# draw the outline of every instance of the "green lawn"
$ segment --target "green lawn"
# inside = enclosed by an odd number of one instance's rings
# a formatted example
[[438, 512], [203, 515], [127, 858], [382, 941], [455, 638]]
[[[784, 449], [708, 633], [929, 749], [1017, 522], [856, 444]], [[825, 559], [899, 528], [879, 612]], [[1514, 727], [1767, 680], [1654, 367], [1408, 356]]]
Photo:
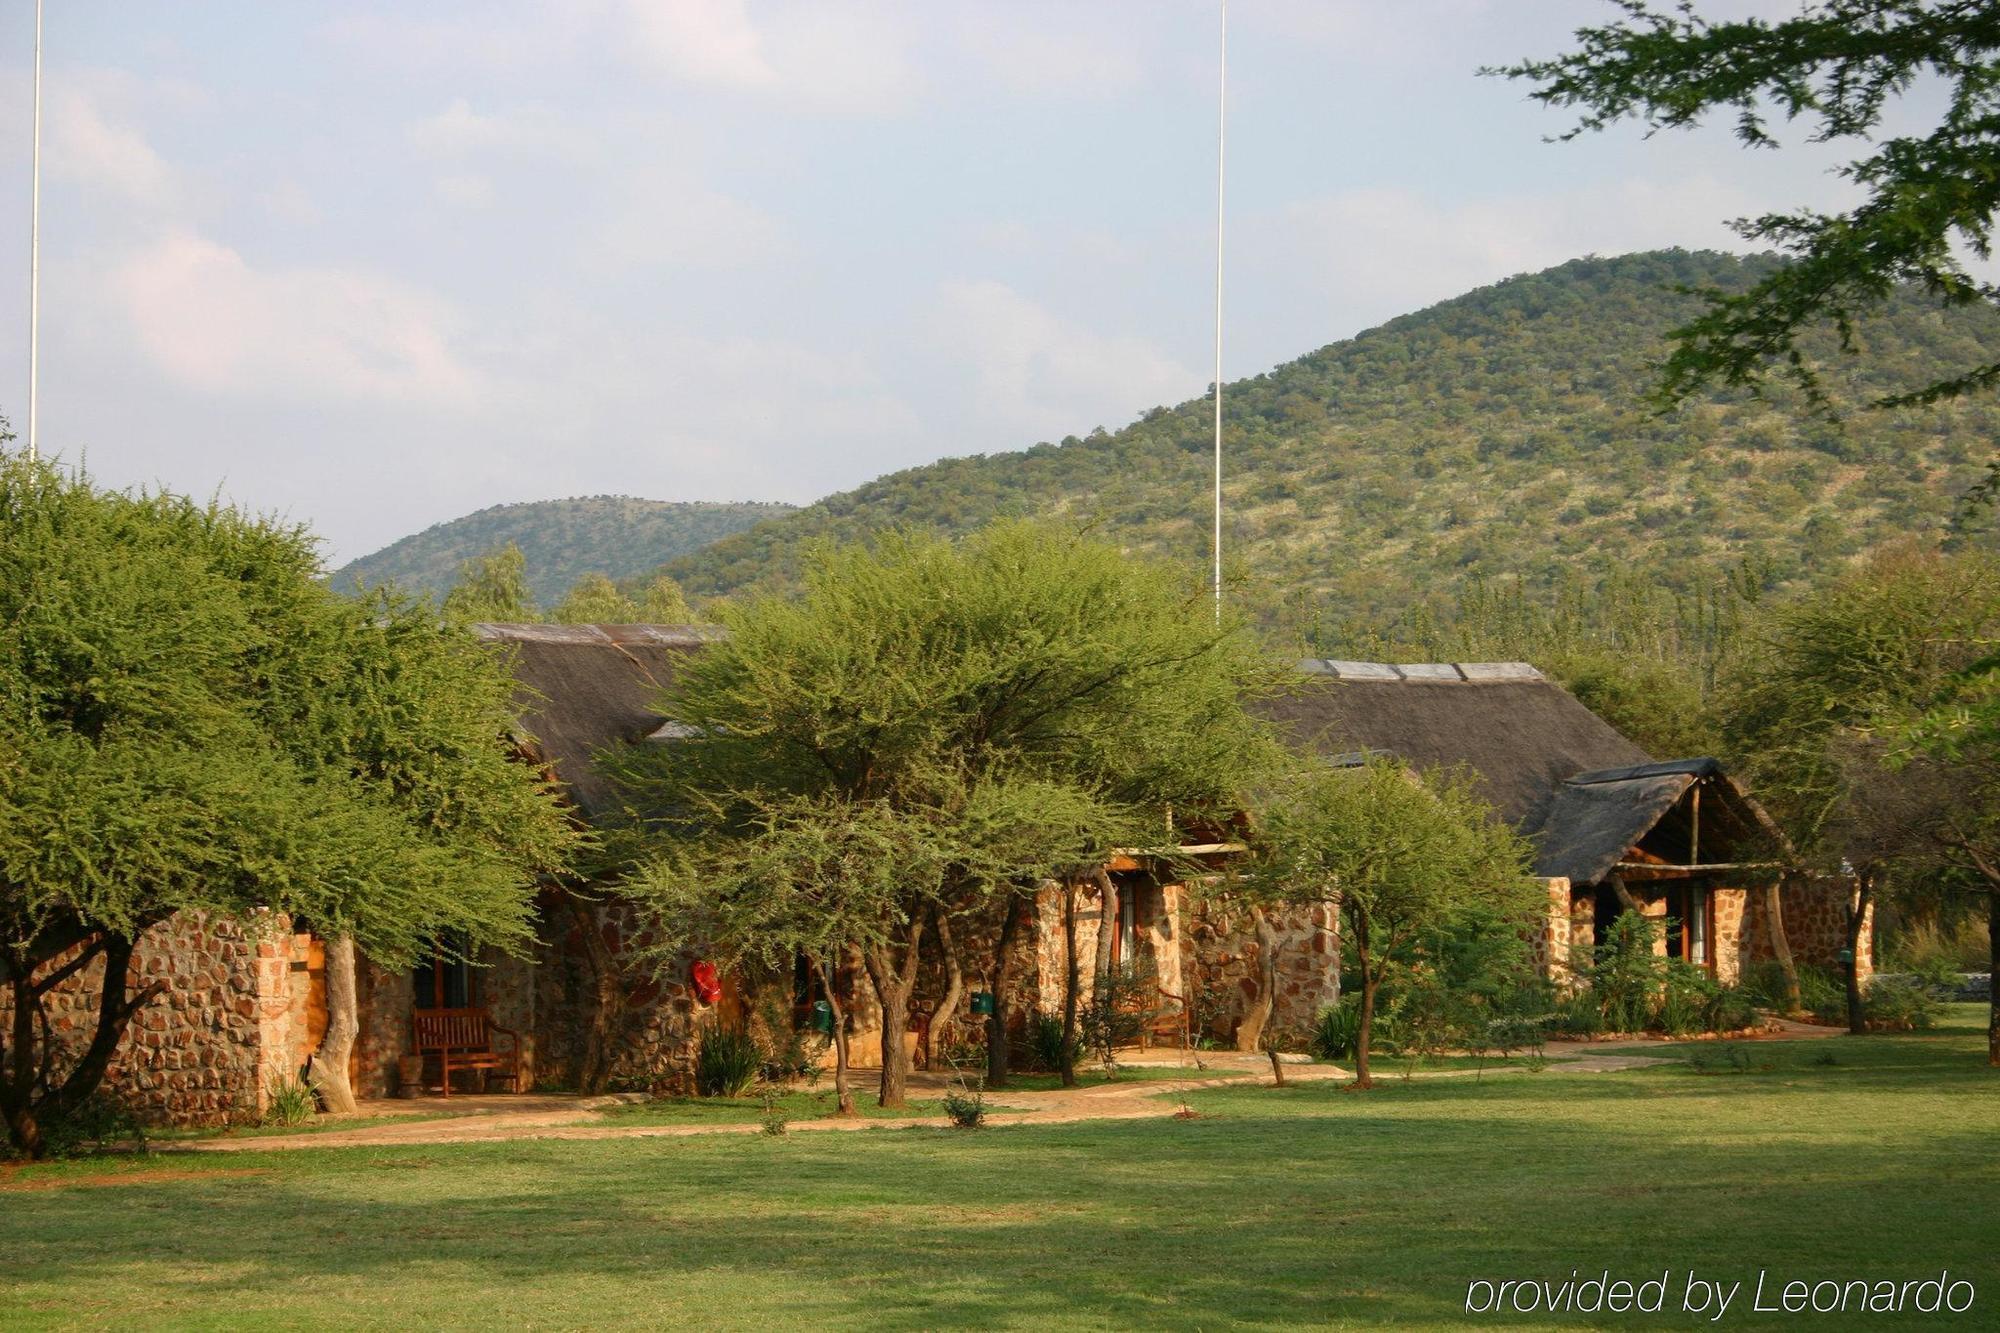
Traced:
[[[1545, 1073], [1385, 1082], [1365, 1095], [1324, 1084], [1214, 1089], [1190, 1097], [1201, 1118], [957, 1131], [947, 1129], [171, 1156], [39, 1166], [0, 1174], [0, 1328], [513, 1326], [533, 1328], [817, 1326], [890, 1328], [1405, 1324], [1580, 1328], [1602, 1319], [1463, 1315], [1469, 1279], [1674, 1274], [1744, 1279], [1923, 1278], [1945, 1267], [1977, 1284], [1975, 1307], [1947, 1327], [2000, 1327], [2000, 1078], [1983, 1068], [1982, 1012], [1963, 1006], [1939, 1033], [1760, 1045], [1744, 1072], [1705, 1072], [1687, 1064], [1614, 1074]], [[1838, 1316], [1740, 1316], [1748, 1291], [1722, 1327], [1846, 1327]], [[1697, 1326], [1692, 1315], [1637, 1318], [1648, 1326]], [[1695, 1045], [1644, 1049], [1685, 1059]]]

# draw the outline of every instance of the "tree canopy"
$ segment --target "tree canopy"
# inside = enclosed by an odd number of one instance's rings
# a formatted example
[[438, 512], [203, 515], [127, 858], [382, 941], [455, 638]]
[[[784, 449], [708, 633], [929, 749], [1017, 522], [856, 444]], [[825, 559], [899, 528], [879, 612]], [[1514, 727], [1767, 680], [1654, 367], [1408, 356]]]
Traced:
[[[681, 939], [698, 940], [746, 912], [754, 920], [774, 903], [845, 904], [837, 943], [860, 949], [891, 1032], [900, 1032], [928, 916], [971, 911], [991, 895], [1103, 859], [1115, 845], [1155, 845], [1180, 828], [1225, 818], [1269, 741], [1243, 708], [1268, 671], [1239, 624], [1217, 627], [1199, 590], [1103, 545], [1046, 524], [1002, 523], [955, 544], [927, 536], [891, 535], [876, 546], [818, 552], [799, 599], [758, 598], [723, 613], [731, 635], [690, 660], [664, 704], [685, 739], [614, 759], [634, 810], [647, 813], [642, 873]], [[875, 891], [851, 875], [858, 858], [815, 850], [854, 846], [861, 839], [896, 872]], [[900, 1098], [898, 1047], [884, 1063], [884, 1100]]]
[[[1692, 127], [1714, 113], [1732, 116], [1737, 137], [1750, 148], [1777, 148], [1783, 120], [1817, 142], [1854, 142], [1861, 151], [1839, 171], [1861, 189], [1861, 201], [1845, 212], [1779, 211], [1733, 223], [1740, 235], [1786, 252], [1791, 262], [1768, 273], [1746, 292], [1710, 292], [1707, 309], [1675, 330], [1659, 393], [1676, 403], [1711, 385], [1756, 386], [1775, 367], [1814, 397], [1823, 397], [1821, 377], [1801, 338], [1817, 325], [1833, 324], [1843, 351], [1856, 351], [1858, 318], [1888, 302], [1900, 284], [1913, 284], [1946, 306], [1991, 306], [2000, 301], [2000, 287], [1972, 275], [1964, 258], [1989, 259], [1993, 212], [2000, 199], [2000, 10], [1964, 0], [1816, 0], [1781, 18], [1706, 19], [1689, 1], [1670, 7], [1641, 0], [1615, 0], [1624, 20], [1578, 30], [1576, 51], [1486, 72], [1531, 81], [1535, 100], [1583, 113], [1564, 139], [1636, 119], [1651, 131]], [[1981, 357], [1919, 387], [1879, 397], [1881, 405], [1934, 402], [2000, 383], [2000, 362]], [[1927, 132], [1880, 136], [1887, 113], [1918, 88], [1942, 90], [1942, 109]]]
[[1530, 878], [1528, 845], [1509, 828], [1493, 818], [1466, 775], [1444, 769], [1419, 776], [1386, 755], [1341, 768], [1319, 764], [1287, 781], [1261, 810], [1253, 857], [1237, 890], [1255, 904], [1299, 906], [1319, 902], [1336, 902], [1349, 931], [1346, 945], [1356, 962], [1362, 997], [1355, 1081], [1368, 1086], [1375, 993], [1388, 966], [1406, 957], [1420, 940], [1472, 912], [1525, 921], [1540, 898], [1539, 882]]
[[[464, 633], [440, 627], [433, 610], [383, 593], [345, 600], [318, 582], [314, 544], [304, 532], [173, 495], [103, 492], [84, 477], [11, 455], [0, 460], [0, 984], [10, 987], [13, 1017], [0, 1096], [17, 1147], [34, 1147], [36, 1114], [72, 1110], [94, 1087], [126, 1023], [152, 992], [127, 997], [124, 972], [138, 934], [179, 910], [203, 910], [248, 919], [259, 909], [298, 914], [326, 934], [351, 935], [376, 958], [396, 963], [444, 932], [513, 949], [528, 939], [534, 877], [563, 869], [577, 835], [533, 770], [511, 761], [512, 687], [503, 662]], [[66, 957], [107, 958], [97, 1041], [71, 1071], [56, 1068], [32, 1021]]]

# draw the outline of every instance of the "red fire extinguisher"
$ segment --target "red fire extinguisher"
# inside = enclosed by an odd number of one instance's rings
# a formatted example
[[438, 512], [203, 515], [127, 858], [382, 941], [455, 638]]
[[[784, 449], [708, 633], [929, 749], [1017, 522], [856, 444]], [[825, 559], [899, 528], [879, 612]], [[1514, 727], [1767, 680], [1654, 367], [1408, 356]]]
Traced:
[[691, 970], [691, 979], [697, 998], [704, 1004], [712, 1005], [720, 999], [722, 990], [717, 969], [711, 961], [702, 960], [694, 963]]

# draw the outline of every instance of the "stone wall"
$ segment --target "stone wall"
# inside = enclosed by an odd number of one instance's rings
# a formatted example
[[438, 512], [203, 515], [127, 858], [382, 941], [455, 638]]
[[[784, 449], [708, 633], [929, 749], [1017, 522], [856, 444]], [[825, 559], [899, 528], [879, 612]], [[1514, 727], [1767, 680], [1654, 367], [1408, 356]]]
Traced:
[[[1838, 978], [1844, 975], [1839, 955], [1846, 947], [1847, 912], [1853, 881], [1843, 878], [1788, 881], [1781, 889], [1781, 910], [1788, 944], [1797, 964], [1822, 969]], [[1741, 954], [1746, 967], [1774, 958], [1762, 890], [1748, 894]], [[1874, 971], [1874, 911], [1872, 905], [1864, 922], [1856, 958], [1857, 975], [1865, 981]]]
[[[1201, 900], [1192, 911], [1184, 963], [1202, 1035], [1224, 1042], [1233, 1040], [1239, 1023], [1259, 997], [1262, 972], [1261, 947], [1248, 911]], [[1339, 920], [1334, 907], [1322, 905], [1274, 912], [1272, 924], [1277, 938], [1277, 992], [1270, 1021], [1272, 1028], [1298, 1034], [1313, 1027], [1321, 1009], [1338, 1002], [1340, 994]]]
[[[545, 909], [545, 923], [532, 974], [533, 1015], [532, 1030], [539, 1080], [560, 1087], [576, 1087], [581, 1078], [581, 1062], [597, 1001], [596, 979], [582, 930], [595, 930], [618, 970], [619, 1005], [615, 1007], [610, 1036], [610, 1086], [616, 1089], [679, 1089], [688, 1086], [701, 1030], [717, 1017], [697, 1000], [688, 979], [693, 959], [682, 955], [660, 972], [646, 955], [657, 943], [628, 904], [613, 898], [585, 906], [583, 925], [568, 908]], [[727, 977], [722, 1008], [741, 1007], [741, 980]]]
[[[244, 923], [206, 914], [181, 913], [144, 933], [134, 951], [131, 988], [135, 991], [157, 980], [165, 983], [164, 991], [134, 1016], [108, 1070], [105, 1089], [126, 1100], [146, 1122], [187, 1126], [253, 1122], [261, 1117], [275, 1088], [297, 1076], [304, 1012], [294, 1004], [294, 942], [289, 919], [274, 913]], [[53, 1040], [63, 1051], [58, 1068], [66, 1068], [93, 1036], [104, 967], [99, 959], [65, 981], [44, 1001]], [[7, 997], [0, 993], [0, 1024], [12, 1020]]]

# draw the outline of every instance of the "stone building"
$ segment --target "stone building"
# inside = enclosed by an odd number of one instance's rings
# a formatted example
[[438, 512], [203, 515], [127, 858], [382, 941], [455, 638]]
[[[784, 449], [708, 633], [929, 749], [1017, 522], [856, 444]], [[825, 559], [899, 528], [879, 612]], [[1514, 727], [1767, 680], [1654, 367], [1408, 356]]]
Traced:
[[[1387, 752], [1416, 769], [1463, 765], [1500, 818], [1534, 839], [1551, 896], [1542, 957], [1558, 977], [1626, 902], [1673, 923], [1659, 947], [1730, 981], [1772, 951], [1768, 904], [1778, 895], [1791, 949], [1800, 962], [1831, 968], [1845, 942], [1839, 886], [1777, 881], [1782, 843], [1756, 803], [1709, 758], [1659, 763], [1525, 664], [1379, 664], [1311, 661], [1285, 692], [1257, 705], [1292, 743], [1332, 756]], [[721, 998], [707, 1005], [690, 982], [691, 957], [659, 964], [656, 942], [610, 883], [581, 893], [550, 885], [541, 894], [538, 939], [530, 957], [456, 958], [449, 949], [406, 970], [359, 962], [360, 1033], [348, 1071], [358, 1096], [389, 1096], [408, 1075], [435, 1086], [436, 1070], [411, 1061], [412, 1013], [431, 1008], [482, 1007], [519, 1042], [522, 1087], [669, 1086], [685, 1081], [701, 1030], [718, 1020], [784, 1028], [809, 1015], [817, 981], [807, 974], [725, 978]], [[1156, 1036], [1181, 1025], [1226, 1042], [1270, 987], [1272, 1024], [1297, 1031], [1340, 994], [1338, 921], [1326, 910], [1275, 918], [1260, 936], [1247, 919], [1192, 891], [1186, 875], [1220, 873], [1240, 846], [1225, 829], [1205, 843], [1122, 852], [1099, 874], [1033, 893], [1006, 987], [1014, 1018], [1059, 1008], [1068, 964], [1065, 924], [1072, 895], [1079, 971], [1087, 990], [1101, 955], [1134, 984]], [[256, 1118], [277, 1086], [301, 1072], [326, 1026], [320, 944], [302, 924], [274, 917], [242, 923], [180, 917], [150, 931], [137, 950], [137, 974], [167, 982], [162, 997], [138, 1017], [110, 1080], [153, 1118], [185, 1124]], [[617, 745], [673, 744], [678, 727], [658, 709], [678, 670], [715, 632], [670, 626], [480, 625], [479, 634], [508, 656], [521, 686], [520, 758], [551, 771], [585, 821], [604, 817], [616, 799], [596, 760]], [[856, 966], [836, 980], [851, 1003], [857, 1066], [880, 1058], [879, 1024]], [[957, 926], [968, 991], [986, 984], [998, 918]], [[93, 972], [84, 969], [50, 1006], [57, 1034], [87, 1032]], [[918, 1010], [944, 990], [933, 947]]]
[[[1534, 842], [1535, 872], [1549, 883], [1551, 901], [1542, 954], [1552, 974], [1564, 974], [1574, 953], [1603, 942], [1605, 926], [1629, 906], [1666, 924], [1656, 948], [1730, 983], [1778, 952], [1769, 905], [1778, 898], [1785, 939], [1797, 962], [1836, 971], [1846, 942], [1846, 883], [1785, 876], [1785, 838], [1753, 798], [1710, 757], [1658, 762], [1526, 663], [1387, 665], [1313, 660], [1304, 664], [1305, 680], [1271, 704], [1271, 714], [1293, 743], [1336, 755], [1364, 750], [1390, 753], [1417, 769], [1463, 766], [1496, 815]], [[1865, 978], [1872, 970], [1872, 919], [1863, 930], [1855, 964]]]

